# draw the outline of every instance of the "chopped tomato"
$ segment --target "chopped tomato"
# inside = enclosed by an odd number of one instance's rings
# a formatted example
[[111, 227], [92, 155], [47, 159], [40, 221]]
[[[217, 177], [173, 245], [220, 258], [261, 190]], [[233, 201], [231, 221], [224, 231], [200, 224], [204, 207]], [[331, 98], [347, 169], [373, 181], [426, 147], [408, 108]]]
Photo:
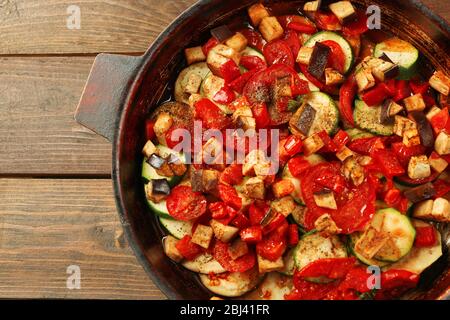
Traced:
[[297, 135], [292, 135], [288, 137], [284, 144], [284, 148], [287, 153], [289, 156], [293, 156], [302, 151], [302, 147], [303, 145], [301, 137]]
[[263, 227], [263, 232], [264, 234], [268, 234], [274, 231], [279, 227], [283, 225], [286, 221], [286, 219], [282, 214], [278, 213], [275, 214], [275, 215], [269, 223]]
[[231, 186], [223, 184], [219, 184], [218, 188], [219, 194], [220, 197], [223, 202], [238, 210], [242, 207], [242, 200], [239, 196], [235, 188]]
[[176, 219], [185, 221], [194, 219], [199, 217], [206, 212], [207, 204], [206, 198], [199, 192], [193, 192], [191, 186], [179, 185], [172, 189], [170, 195], [166, 198], [166, 203], [168, 211], [171, 216]]
[[396, 82], [396, 94], [393, 99], [393, 100], [397, 102], [404, 99], [405, 98], [409, 97], [411, 95], [411, 91], [409, 85], [408, 86], [408, 81], [404, 80], [399, 80], [397, 81]]
[[221, 172], [220, 177], [219, 179], [221, 183], [225, 183], [231, 185], [237, 185], [241, 183], [243, 179], [242, 168], [242, 164], [238, 164], [234, 163], [226, 167], [222, 173]]
[[315, 27], [309, 24], [305, 24], [297, 22], [292, 22], [287, 25], [288, 30], [289, 29], [291, 29], [301, 33], [310, 34], [312, 34], [316, 32], [317, 30]]
[[288, 162], [287, 164], [290, 172], [294, 177], [296, 177], [300, 178], [305, 171], [311, 166], [309, 162], [303, 157], [301, 156], [296, 156], [298, 157], [291, 158]]
[[371, 290], [368, 285], [369, 278], [372, 274], [367, 272], [367, 268], [360, 266], [355, 266], [349, 271], [337, 289], [337, 290], [342, 292], [347, 291], [356, 291], [362, 293], [367, 292]]
[[386, 89], [386, 85], [383, 83], [379, 83], [373, 88], [366, 92], [362, 95], [362, 100], [369, 106], [376, 106], [380, 104], [390, 95], [388, 90]]
[[219, 70], [220, 75], [219, 76], [224, 79], [226, 84], [230, 83], [241, 76], [241, 72], [239, 67], [238, 66], [234, 61], [230, 59], [230, 60], [222, 65], [221, 66]]
[[339, 98], [339, 109], [342, 116], [345, 122], [349, 124], [350, 126], [354, 126], [353, 111], [353, 103], [357, 90], [357, 86], [356, 81], [354, 75], [350, 75], [341, 87], [339, 93], [340, 97]]
[[322, 41], [321, 43], [327, 46], [331, 49], [331, 53], [328, 60], [328, 66], [340, 72], [340, 73], [344, 73], [345, 63], [345, 56], [343, 51], [340, 45], [334, 41], [330, 40], [325, 40], [327, 41]]
[[299, 241], [299, 233], [298, 226], [295, 224], [291, 224], [289, 225], [288, 234], [288, 244], [291, 246], [296, 246]]
[[381, 138], [377, 137], [372, 137], [368, 138], [362, 138], [356, 139], [352, 141], [348, 144], [348, 148], [351, 150], [360, 154], [367, 155], [371, 156], [370, 155], [377, 151], [385, 148], [384, 144]]
[[328, 258], [315, 260], [299, 270], [297, 276], [305, 278], [311, 278], [324, 277], [328, 279], [339, 279], [345, 277], [350, 270], [352, 269], [356, 262], [356, 258], [350, 257], [352, 258]]
[[373, 152], [372, 157], [376, 160], [384, 175], [389, 177], [400, 176], [404, 174], [405, 170], [397, 159], [395, 155], [392, 151], [385, 149], [380, 149], [375, 152]]
[[180, 253], [184, 258], [188, 260], [192, 260], [194, 259], [204, 251], [203, 248], [196, 244], [191, 241], [192, 240], [191, 236], [187, 235], [181, 239], [177, 242], [175, 246]]
[[432, 246], [436, 244], [436, 232], [433, 226], [431, 224], [430, 226], [424, 227], [416, 227], [416, 235], [414, 243], [415, 248], [416, 247], [428, 247]]
[[154, 139], [155, 137], [154, 127], [155, 121], [151, 120], [147, 120], [145, 124], [146, 136], [147, 141], [150, 140]]
[[357, 13], [357, 19], [354, 21], [347, 23], [342, 27], [342, 31], [344, 35], [351, 36], [359, 35], [366, 32], [368, 30], [367, 21], [367, 17], [365, 13], [365, 12], [358, 10]]
[[270, 207], [267, 205], [257, 205], [256, 203], [252, 203], [249, 207], [248, 214], [251, 225], [261, 225], [261, 223], [263, 219], [266, 215]]
[[391, 144], [391, 147], [394, 154], [397, 159], [403, 167], [407, 167], [408, 164], [411, 157], [414, 156], [425, 154], [426, 149], [422, 144], [418, 145], [409, 147], [404, 144], [401, 142], [396, 142]]
[[264, 47], [263, 52], [264, 55], [268, 64], [269, 65], [282, 64], [286, 65], [290, 67], [294, 67], [295, 60], [290, 48], [286, 41], [282, 40], [275, 40], [270, 42]]
[[249, 220], [244, 214], [240, 213], [235, 217], [235, 219], [231, 221], [231, 224], [239, 229], [242, 229], [247, 227], [250, 226], [250, 222]]
[[444, 130], [449, 122], [449, 112], [448, 107], [444, 107], [441, 111], [431, 118], [430, 122], [432, 127], [433, 127], [434, 132], [437, 134]]
[[230, 272], [244, 272], [253, 268], [256, 262], [256, 258], [253, 252], [251, 251], [244, 255], [238, 258], [233, 260], [230, 255], [228, 250], [229, 246], [228, 244], [220, 241], [217, 241], [214, 247], [213, 252], [214, 257], [219, 263], [225, 269]]
[[265, 239], [259, 242], [256, 246], [256, 250], [258, 254], [259, 255], [264, 258], [271, 261], [275, 261], [281, 257], [286, 249], [286, 242], [282, 239], [278, 239], [268, 238], [270, 239]]
[[246, 242], [252, 243], [256, 243], [262, 240], [262, 227], [259, 225], [255, 225], [257, 226], [252, 226], [241, 230], [239, 234], [241, 239]]
[[212, 102], [208, 99], [204, 98], [195, 103], [195, 115], [197, 119], [201, 119], [204, 126], [209, 129], [223, 129], [231, 124], [231, 120]]
[[252, 110], [253, 116], [255, 119], [256, 124], [256, 128], [259, 129], [267, 128], [270, 124], [271, 120], [265, 103], [258, 103], [253, 105]]
[[244, 73], [240, 76], [232, 81], [229, 85], [230, 88], [239, 93], [242, 94], [244, 88], [246, 84], [249, 80], [258, 70], [259, 69], [252, 69], [254, 70], [250, 70]]
[[249, 70], [258, 69], [263, 69], [267, 67], [266, 62], [261, 59], [261, 58], [257, 56], [253, 56], [249, 55], [250, 56], [242, 56], [240, 60], [240, 65]]
[[248, 43], [248, 47], [249, 46], [259, 51], [262, 52], [265, 44], [266, 44], [266, 42], [262, 37], [260, 33], [252, 29], [246, 28], [245, 29], [241, 29], [239, 32], [243, 34], [247, 39]]

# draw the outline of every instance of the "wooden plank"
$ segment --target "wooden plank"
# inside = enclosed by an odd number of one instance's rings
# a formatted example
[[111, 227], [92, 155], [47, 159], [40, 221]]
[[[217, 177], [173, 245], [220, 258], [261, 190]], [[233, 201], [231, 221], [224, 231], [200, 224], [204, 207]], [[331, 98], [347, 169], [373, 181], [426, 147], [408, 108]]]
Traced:
[[111, 166], [111, 146], [107, 141], [74, 122], [73, 116], [94, 58], [90, 57], [41, 57], [17, 58], [9, 57], [0, 59], [0, 174], [42, 175], [55, 174], [80, 174], [109, 175]]
[[[160, 299], [165, 298], [149, 279], [129, 248], [124, 242], [123, 237], [118, 237], [121, 230], [113, 198], [111, 180], [85, 179], [81, 180], [61, 179], [0, 179], [0, 257], [0, 298], [80, 298], [93, 299], [102, 298], [133, 299]], [[68, 275], [66, 272], [69, 265], [78, 265], [81, 270], [81, 289], [68, 290], [66, 284]]]
[[[86, 0], [4, 0], [0, 2], [0, 54], [30, 54], [71, 53], [124, 52], [144, 52], [158, 34], [179, 14], [196, 1], [192, 0], [173, 0], [169, 1], [161, 0], [134, 1], [112, 0], [106, 1]], [[79, 6], [80, 12], [80, 29], [68, 29], [67, 23], [72, 11], [68, 11], [69, 6]]]

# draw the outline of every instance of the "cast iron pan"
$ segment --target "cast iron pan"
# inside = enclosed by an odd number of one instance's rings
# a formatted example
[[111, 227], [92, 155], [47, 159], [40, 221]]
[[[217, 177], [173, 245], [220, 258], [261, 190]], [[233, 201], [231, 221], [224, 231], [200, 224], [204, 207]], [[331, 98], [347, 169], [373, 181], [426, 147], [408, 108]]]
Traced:
[[[161, 244], [162, 232], [155, 218], [146, 205], [140, 173], [140, 166], [142, 162], [141, 149], [145, 142], [143, 134], [145, 120], [151, 109], [167, 98], [174, 81], [174, 77], [183, 66], [183, 49], [188, 46], [198, 45], [207, 40], [211, 28], [225, 23], [234, 25], [246, 20], [246, 7], [257, 1], [245, 0], [203, 0], [194, 5], [182, 14], [161, 34], [144, 55], [139, 57], [105, 54], [101, 54], [96, 58], [75, 116], [78, 122], [108, 139], [113, 145], [113, 180], [118, 213], [129, 243], [138, 259], [149, 276], [170, 299], [208, 299], [212, 295], [199, 282], [196, 276], [165, 257]], [[446, 22], [416, 0], [398, 0], [392, 1], [370, 0], [353, 0], [352, 2], [365, 7], [374, 3], [381, 8], [382, 18], [382, 29], [399, 36], [415, 45], [425, 56], [424, 65], [428, 64], [449, 74], [450, 68], [447, 53], [450, 49], [450, 27]], [[407, 297], [411, 299], [444, 299], [450, 296], [450, 273], [447, 253], [423, 275], [420, 288]], [[280, 12], [300, 8], [305, 1], [264, 1], [265, 5], [277, 7]]]

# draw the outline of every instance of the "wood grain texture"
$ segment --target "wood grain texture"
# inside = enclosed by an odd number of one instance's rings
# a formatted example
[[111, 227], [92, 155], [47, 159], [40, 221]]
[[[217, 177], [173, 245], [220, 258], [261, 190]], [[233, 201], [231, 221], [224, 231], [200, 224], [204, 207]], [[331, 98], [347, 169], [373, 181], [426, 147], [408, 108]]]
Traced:
[[106, 140], [77, 124], [74, 120], [73, 115], [93, 61], [93, 57], [34, 57], [30, 58], [0, 57], [0, 174], [42, 175], [57, 174], [71, 175], [84, 174], [109, 175], [111, 166], [111, 146]]
[[[138, 0], [134, 1], [112, 0], [104, 1], [88, 0], [3, 0], [0, 3], [0, 54], [45, 54], [117, 52], [141, 52], [145, 51], [158, 34], [179, 14], [196, 1], [190, 0]], [[67, 27], [67, 20], [70, 15], [67, 10], [72, 4], [80, 7], [81, 17], [81, 28], [72, 30]]]
[[[85, 179], [81, 180], [71, 179], [0, 179], [0, 298], [89, 298], [160, 299], [164, 297], [149, 279], [120, 235], [121, 227], [117, 217], [110, 180]], [[66, 270], [69, 265], [78, 265], [81, 270], [81, 290], [68, 290], [66, 286], [67, 275]]]

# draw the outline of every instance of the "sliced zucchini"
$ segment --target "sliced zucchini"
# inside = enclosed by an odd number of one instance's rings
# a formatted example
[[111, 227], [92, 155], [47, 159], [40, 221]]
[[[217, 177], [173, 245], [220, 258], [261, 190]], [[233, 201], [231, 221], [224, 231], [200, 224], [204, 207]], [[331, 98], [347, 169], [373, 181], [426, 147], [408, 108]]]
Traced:
[[360, 253], [356, 250], [355, 245], [359, 238], [360, 238], [362, 233], [354, 233], [349, 236], [348, 242], [349, 240], [349, 245], [351, 252], [356, 258], [362, 262], [367, 265], [375, 265], [381, 267], [385, 266], [389, 264], [389, 262], [376, 260], [377, 259], [370, 259], [365, 257]]
[[292, 118], [292, 124], [290, 121], [290, 127], [295, 126], [295, 121], [300, 121], [296, 117], [300, 117], [303, 112], [303, 108], [307, 106], [311, 107], [315, 110], [315, 114], [309, 129], [307, 136], [310, 136], [316, 133], [320, 132], [324, 130], [329, 134], [334, 134], [338, 127], [339, 117], [340, 116], [339, 111], [335, 102], [330, 96], [324, 93], [320, 92], [312, 92], [303, 96], [303, 105], [297, 111]]
[[[295, 188], [291, 195], [298, 204], [304, 205], [304, 200], [302, 199], [301, 190], [301, 180], [293, 176], [289, 169], [288, 165], [286, 164], [282, 172], [282, 178], [290, 180], [293, 184]], [[321, 156], [317, 154], [313, 154], [306, 157], [304, 158], [313, 166], [320, 163], [325, 162], [324, 158]]]
[[193, 260], [186, 260], [182, 262], [183, 267], [189, 270], [197, 273], [206, 274], [215, 273], [213, 274], [218, 274], [226, 272], [226, 271], [212, 255], [208, 253], [204, 253], [199, 256]]
[[238, 297], [252, 290], [256, 287], [260, 280], [260, 276], [256, 268], [254, 268], [242, 273], [238, 272], [230, 273], [225, 276], [216, 277], [216, 275], [206, 274], [199, 274], [200, 280], [204, 286], [212, 292], [221, 296], [228, 297]]
[[360, 100], [355, 100], [355, 107], [353, 115], [354, 115], [355, 124], [361, 129], [365, 130], [371, 133], [378, 135], [388, 136], [393, 134], [393, 125], [385, 125], [380, 123], [381, 106], [375, 106], [371, 107], [367, 106], [365, 102]]
[[[388, 266], [385, 270], [393, 269], [402, 270], [406, 270], [418, 274], [422, 273], [426, 269], [442, 256], [442, 243], [441, 234], [435, 229], [437, 241], [435, 245], [430, 247], [413, 247], [411, 251], [402, 259]], [[419, 220], [413, 219], [412, 223], [414, 227], [425, 227], [429, 226], [429, 224]]]
[[[142, 165], [142, 172], [141, 176], [147, 181], [158, 179], [164, 179], [168, 180], [169, 185], [173, 187], [181, 181], [182, 176], [167, 177], [159, 175], [153, 167], [147, 163], [147, 159], [145, 158]], [[186, 163], [186, 156], [171, 149], [167, 147], [162, 145], [155, 146], [159, 153], [159, 155], [165, 158], [172, 154], [178, 158], [184, 163]]]
[[169, 213], [166, 205], [166, 201], [164, 200], [158, 203], [156, 203], [148, 199], [147, 198], [147, 203], [152, 212], [156, 214], [157, 216], [168, 219], [172, 219], [172, 218]]
[[187, 83], [189, 77], [192, 73], [197, 74], [203, 79], [205, 78], [208, 73], [210, 73], [210, 70], [205, 62], [201, 62], [199, 63], [193, 64], [186, 68], [181, 71], [175, 83], [174, 94], [176, 101], [181, 102], [188, 104], [189, 95], [186, 95], [183, 90]]
[[284, 296], [292, 291], [293, 287], [293, 282], [291, 277], [275, 272], [269, 272], [266, 276], [256, 289], [244, 297], [245, 299], [252, 300], [284, 300]]
[[264, 55], [262, 53], [255, 49], [250, 47], [246, 47], [241, 53], [242, 56], [255, 56], [260, 58], [264, 61], [266, 61]]
[[361, 138], [369, 138], [374, 136], [372, 133], [362, 130], [358, 128], [350, 128], [344, 131], [346, 131], [346, 132], [349, 136], [351, 140], [353, 140]]
[[314, 47], [315, 43], [324, 41], [329, 40], [333, 41], [339, 44], [345, 56], [344, 74], [350, 70], [352, 66], [354, 61], [354, 57], [352, 49], [350, 45], [347, 40], [338, 34], [334, 32], [328, 31], [321, 31], [311, 36], [304, 44], [304, 46], [309, 47]]
[[291, 249], [287, 251], [283, 258], [284, 264], [284, 266], [282, 270], [280, 270], [281, 273], [288, 276], [292, 276], [294, 273], [295, 269], [295, 265], [294, 256], [295, 248], [291, 248]]
[[417, 49], [410, 43], [395, 37], [394, 37], [380, 43], [375, 46], [374, 51], [374, 56], [378, 58], [385, 54], [393, 63], [398, 64], [399, 68], [399, 74], [398, 79], [408, 80], [415, 75], [417, 68], [417, 62], [419, 57], [419, 53]]
[[[322, 236], [318, 233], [314, 233], [303, 236], [295, 248], [294, 257], [295, 265], [298, 270], [300, 270], [311, 262], [321, 259], [328, 258], [343, 258], [347, 257], [347, 251], [344, 245], [337, 236], [325, 237]], [[328, 282], [330, 279], [314, 278], [308, 278], [307, 281], [318, 282]]]
[[176, 220], [172, 218], [167, 218], [159, 217], [160, 222], [164, 229], [173, 236], [178, 239], [180, 239], [187, 235], [191, 236], [192, 235], [192, 231], [193, 223], [190, 221], [184, 221]]
[[[200, 92], [200, 93], [203, 97], [207, 98], [212, 101], [217, 92], [218, 92], [224, 87], [225, 83], [224, 79], [221, 78], [216, 76], [211, 72], [206, 75], [201, 85]], [[229, 109], [227, 105], [219, 104], [220, 103], [215, 103], [224, 113], [228, 114], [232, 114], [234, 112], [230, 109]]]
[[310, 81], [309, 81], [303, 73], [298, 73], [298, 74], [300, 78], [301, 79], [305, 81], [307, 81], [308, 85], [309, 88], [311, 92], [315, 92], [320, 91], [320, 89]]

